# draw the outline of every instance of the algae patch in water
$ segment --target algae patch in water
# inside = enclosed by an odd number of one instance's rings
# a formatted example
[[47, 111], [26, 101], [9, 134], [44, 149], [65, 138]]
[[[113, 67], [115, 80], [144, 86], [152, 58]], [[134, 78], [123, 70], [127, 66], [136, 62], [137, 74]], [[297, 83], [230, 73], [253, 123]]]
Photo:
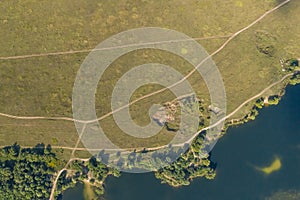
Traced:
[[282, 165], [281, 161], [279, 157], [275, 157], [274, 161], [268, 166], [264, 167], [256, 167], [256, 169], [268, 175], [272, 173], [281, 169]]
[[84, 182], [84, 199], [87, 200], [94, 200], [98, 199], [97, 196], [93, 190], [92, 186], [88, 183], [86, 182]]

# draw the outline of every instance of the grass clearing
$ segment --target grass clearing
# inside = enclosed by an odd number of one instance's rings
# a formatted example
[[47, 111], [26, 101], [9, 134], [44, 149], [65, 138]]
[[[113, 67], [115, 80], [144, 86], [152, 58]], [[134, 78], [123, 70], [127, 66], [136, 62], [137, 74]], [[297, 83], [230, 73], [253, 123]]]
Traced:
[[[0, 26], [1, 46], [0, 57], [74, 50], [91, 49], [106, 38], [112, 35], [128, 29], [152, 26], [170, 28], [184, 33], [194, 38], [229, 35], [246, 26], [260, 16], [266, 11], [277, 5], [279, 1], [267, 1], [245, 0], [241, 1], [231, 0], [225, 3], [220, 0], [211, 1], [205, 0], [200, 2], [195, 0], [181, 1], [169, 1], [158, 3], [154, 1], [83, 1], [57, 0], [49, 2], [45, 1], [24, 1], [20, 2], [7, 0], [0, 3]], [[227, 94], [228, 113], [232, 111], [248, 98], [253, 96], [284, 75], [280, 63], [280, 59], [299, 58], [299, 37], [300, 1], [292, 1], [268, 16], [254, 26], [231, 41], [220, 53], [213, 57], [223, 77]], [[87, 53], [78, 54], [28, 58], [16, 60], [0, 60], [0, 112], [18, 115], [65, 116], [72, 117], [71, 103], [72, 89], [76, 74]], [[30, 121], [16, 120], [0, 117], [0, 132], [1, 136], [0, 143], [4, 145], [17, 142], [23, 145], [34, 145], [41, 142], [58, 146], [75, 146], [78, 135], [72, 122], [52, 121], [46, 120]], [[96, 110], [98, 117], [110, 111], [111, 90], [118, 79], [125, 72], [137, 65], [152, 62], [166, 63], [186, 75], [192, 68], [183, 60], [167, 52], [148, 50], [141, 50], [125, 55], [114, 62], [106, 72], [98, 87], [96, 98]], [[100, 122], [109, 137], [118, 145], [139, 146], [157, 146], [168, 142], [172, 137], [174, 133], [164, 130], [159, 134], [147, 140], [137, 139], [127, 136], [118, 129], [114, 123], [112, 117], [108, 117]], [[160, 94], [133, 104], [130, 108], [132, 116], [137, 123], [143, 125], [149, 121], [147, 109], [155, 102], [160, 103], [171, 100], [175, 97], [167, 91]], [[207, 89], [201, 77], [195, 74], [188, 79], [196, 91], [199, 98], [204, 100], [208, 106], [209, 101]], [[199, 43], [211, 53], [221, 46], [226, 39], [219, 39], [199, 40]], [[259, 47], [266, 48], [270, 45], [268, 38], [271, 37], [273, 49], [272, 56], [258, 50], [258, 44], [257, 33], [266, 33], [262, 39], [263, 45]], [[132, 101], [139, 96], [155, 91], [160, 87], [152, 85], [138, 89], [132, 97]], [[244, 116], [252, 105], [248, 105], [231, 118], [238, 118]], [[274, 87], [267, 95], [278, 93], [281, 87]]]

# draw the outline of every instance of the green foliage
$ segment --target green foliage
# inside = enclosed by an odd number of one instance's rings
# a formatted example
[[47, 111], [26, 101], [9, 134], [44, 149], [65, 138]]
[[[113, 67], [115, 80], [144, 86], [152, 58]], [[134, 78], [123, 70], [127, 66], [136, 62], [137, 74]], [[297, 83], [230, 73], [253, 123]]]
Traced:
[[87, 161], [80, 161], [76, 160], [72, 162], [70, 167], [72, 171], [76, 172], [68, 175], [70, 176], [66, 176], [66, 173], [62, 174], [59, 181], [58, 189], [60, 190], [64, 190], [75, 185], [75, 183], [79, 182], [83, 182], [90, 185], [93, 192], [94, 192], [98, 195], [102, 195], [104, 192], [103, 182], [104, 182], [108, 175], [112, 174], [112, 175], [117, 177], [120, 176], [120, 172], [118, 170], [110, 168], [105, 165], [98, 160], [94, 157], [92, 157]]
[[255, 103], [255, 107], [257, 107], [259, 109], [263, 108], [264, 104], [264, 100], [265, 99], [262, 98], [258, 99]]
[[12, 146], [8, 146], [4, 148], [0, 149], [0, 199], [26, 199], [30, 200], [34, 199], [38, 200], [39, 199], [43, 200], [48, 198], [51, 190], [52, 184], [52, 179], [53, 175], [56, 171], [55, 167], [57, 162], [58, 162], [55, 154], [51, 153], [51, 149], [43, 147], [45, 145], [38, 145], [34, 148], [21, 149], [19, 145], [15, 144]]
[[[1, 44], [3, 50], [0, 56], [22, 55], [27, 54], [86, 49], [91, 49], [99, 42], [112, 35], [121, 31], [142, 26], [168, 27], [185, 33], [193, 37], [201, 37], [227, 35], [249, 24], [267, 10], [274, 6], [272, 1], [256, 1], [238, 10], [233, 4], [220, 2], [212, 5], [219, 5], [217, 9], [211, 9], [209, 1], [199, 1], [184, 2], [179, 5], [171, 1], [163, 1], [158, 10], [154, 1], [143, 4], [125, 1], [104, 1], [100, 4], [96, 1], [74, 1], [71, 7], [68, 1], [55, 0], [56, 1], [21, 1], [14, 6], [12, 1], [3, 1], [1, 8], [1, 23], [0, 34], [4, 39]], [[289, 51], [297, 57], [299, 50], [298, 34], [299, 26], [299, 1], [294, 1], [284, 7], [290, 12], [277, 12], [269, 16], [254, 27], [268, 31], [256, 33], [256, 44], [258, 51], [252, 45], [253, 29], [250, 29], [234, 40], [215, 58], [225, 82], [228, 96], [228, 110], [232, 111], [245, 99], [260, 91], [264, 88], [266, 84], [278, 77], [281, 71], [277, 70], [278, 59], [269, 60], [270, 57], [275, 58], [275, 42], [279, 42], [276, 46]], [[1, 61], [1, 90], [3, 98], [1, 98], [1, 112], [12, 112], [17, 115], [24, 115], [71, 116], [71, 94], [74, 80], [77, 70], [87, 53], [80, 54]], [[39, 122], [39, 125], [27, 126], [34, 122], [26, 122], [26, 126], [20, 126], [20, 121], [14, 122], [17, 126], [3, 126], [2, 132], [7, 134], [4, 141], [23, 141], [28, 137], [28, 133], [34, 134], [32, 141], [41, 141], [41, 127], [45, 128], [44, 133], [52, 133], [43, 135], [42, 140], [50, 142], [53, 133], [59, 142], [68, 141], [66, 146], [73, 144], [70, 135], [75, 132], [74, 127], [60, 122], [49, 121]], [[192, 176], [204, 175], [202, 170], [207, 171], [206, 179], [214, 176], [211, 171], [188, 151], [179, 162], [174, 163], [173, 168], [166, 169], [157, 175], [168, 174], [176, 181], [175, 175], [182, 178], [182, 184], [187, 184]], [[0, 156], [1, 170], [1, 184], [14, 179], [15, 174], [9, 170], [19, 165], [18, 155], [11, 150]], [[85, 163], [78, 162], [74, 179], [82, 180], [87, 176]], [[201, 44], [211, 52], [220, 46], [222, 39], [214, 39], [214, 42], [202, 40]], [[30, 155], [23, 162], [37, 166], [41, 165], [39, 156]], [[14, 188], [0, 189], [0, 197], [5, 194], [5, 199], [16, 199], [12, 191]], [[31, 198], [31, 192], [25, 193], [22, 199], [39, 199], [43, 193], [37, 190], [36, 198]], [[57, 166], [57, 160], [49, 159], [44, 165], [50, 169]], [[111, 105], [102, 102], [105, 95], [110, 100], [109, 96], [99, 92], [98, 105]], [[196, 154], [201, 148], [201, 142], [196, 141], [193, 145], [193, 150]], [[115, 77], [107, 75], [106, 87], [111, 86]], [[60, 185], [63, 186], [69, 180], [66, 172], [61, 179]], [[191, 82], [195, 88], [200, 83], [199, 78], [192, 78]], [[213, 16], [210, 21], [204, 20], [208, 12]], [[204, 86], [200, 84], [196, 91], [202, 93]], [[125, 3], [128, 8], [135, 8], [135, 14], [128, 9], [124, 9]], [[299, 81], [299, 77], [291, 80], [291, 85]], [[105, 113], [109, 108], [104, 106], [99, 109]], [[152, 17], [156, 14], [161, 11], [165, 12], [158, 17]], [[172, 20], [179, 13], [182, 17], [177, 20]], [[231, 20], [230, 12], [235, 14], [235, 20]], [[97, 172], [96, 176], [103, 177], [104, 173]], [[139, 20], [133, 19], [132, 14], [139, 16]], [[268, 33], [276, 33], [277, 40]], [[125, 140], [121, 138], [122, 143], [127, 143], [131, 138]], [[183, 67], [180, 71], [184, 71], [186, 65], [176, 64]], [[250, 6], [254, 12], [247, 12]], [[6, 124], [6, 120], [1, 119], [2, 124]], [[192, 162], [191, 167], [184, 164]], [[186, 23], [186, 19], [191, 19], [190, 23]], [[35, 37], [31, 36], [30, 32], [34, 32]], [[113, 70], [112, 75], [116, 74], [117, 70]], [[218, 15], [223, 12], [229, 15]], [[19, 135], [12, 139], [11, 135]], [[186, 9], [178, 10], [179, 6]], [[238, 88], [234, 83], [239, 82]], [[57, 15], [52, 11], [59, 11]], [[281, 51], [278, 47], [277, 54]], [[243, 116], [243, 111], [238, 114]], [[287, 16], [289, 21], [285, 22]], [[232, 23], [228, 26], [230, 19]], [[5, 183], [0, 186], [5, 187]]]
[[63, 191], [67, 190], [69, 188], [74, 187], [76, 183], [72, 178], [73, 177], [68, 176], [66, 169], [65, 171], [63, 171], [59, 178], [57, 182], [57, 186], [55, 196], [61, 196]]
[[52, 138], [52, 144], [57, 145], [58, 141], [57, 138]]
[[298, 70], [299, 64], [299, 60], [295, 58], [291, 58], [285, 61], [285, 66], [286, 70], [292, 72], [296, 70], [297, 68]]
[[170, 185], [175, 187], [185, 185], [189, 185], [191, 180], [197, 177], [204, 177], [208, 179], [212, 179], [216, 176], [215, 169], [215, 164], [210, 161], [209, 158], [200, 158], [200, 154], [201, 150], [205, 145], [205, 141], [203, 136], [198, 136], [188, 151], [182, 155], [179, 159], [170, 165], [156, 172], [155, 175], [157, 178], [161, 179], [162, 183], [166, 183]]
[[279, 103], [280, 99], [281, 98], [277, 95], [273, 95], [275, 96], [270, 96], [269, 99], [269, 105], [277, 105]]
[[109, 172], [109, 168], [105, 165], [97, 160], [95, 157], [92, 157], [89, 161], [87, 165], [87, 167], [89, 171], [95, 179], [99, 181], [103, 181], [107, 176]]
[[289, 83], [292, 85], [295, 85], [300, 83], [300, 74], [298, 74], [300, 73], [296, 74], [291, 78]]
[[296, 67], [299, 66], [299, 60], [295, 58], [293, 58], [289, 60], [289, 65], [292, 66]]

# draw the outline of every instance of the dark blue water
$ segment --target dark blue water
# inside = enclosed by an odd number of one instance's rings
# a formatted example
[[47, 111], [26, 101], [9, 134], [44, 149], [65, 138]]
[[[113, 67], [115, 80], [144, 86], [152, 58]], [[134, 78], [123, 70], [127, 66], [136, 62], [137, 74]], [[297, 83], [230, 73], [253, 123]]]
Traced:
[[83, 190], [84, 192], [84, 185], [79, 183], [73, 188], [69, 189], [65, 192], [64, 192], [63, 196], [63, 200], [85, 200], [84, 197]]
[[[256, 200], [263, 199], [276, 191], [293, 189], [300, 190], [300, 101], [300, 85], [292, 87], [288, 87], [286, 95], [283, 98], [279, 105], [265, 108], [261, 110], [259, 115], [256, 120], [242, 125], [238, 127], [232, 127], [228, 129], [227, 133], [216, 145], [212, 153], [212, 160], [217, 162], [217, 175], [215, 179], [211, 181], [205, 180], [201, 178], [196, 179], [188, 186], [178, 188], [174, 188], [162, 183], [154, 177], [153, 173], [143, 174], [129, 174], [123, 173], [120, 178], [109, 177], [105, 183], [106, 193], [106, 200], [192, 200]], [[255, 166], [261, 167], [266, 166], [273, 162], [276, 155], [281, 159], [282, 165], [281, 169], [269, 175], [266, 175], [255, 169]], [[64, 200], [74, 200], [77, 198], [64, 198]]]

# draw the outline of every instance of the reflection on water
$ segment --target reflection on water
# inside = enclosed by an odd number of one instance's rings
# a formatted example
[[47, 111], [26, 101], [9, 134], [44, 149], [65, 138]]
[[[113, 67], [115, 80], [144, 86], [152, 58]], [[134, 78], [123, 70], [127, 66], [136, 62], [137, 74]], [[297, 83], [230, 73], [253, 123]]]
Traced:
[[92, 185], [91, 187], [89, 183], [85, 183], [84, 186], [84, 198], [87, 200], [97, 200], [97, 197], [94, 191], [93, 190]]
[[68, 190], [64, 192], [63, 196], [63, 200], [85, 200], [84, 197], [84, 188], [83, 184], [77, 184], [74, 188], [68, 189]]
[[275, 193], [270, 197], [266, 198], [266, 200], [299, 200], [300, 198], [300, 190], [298, 191], [294, 190], [290, 190], [288, 191], [280, 191]]

